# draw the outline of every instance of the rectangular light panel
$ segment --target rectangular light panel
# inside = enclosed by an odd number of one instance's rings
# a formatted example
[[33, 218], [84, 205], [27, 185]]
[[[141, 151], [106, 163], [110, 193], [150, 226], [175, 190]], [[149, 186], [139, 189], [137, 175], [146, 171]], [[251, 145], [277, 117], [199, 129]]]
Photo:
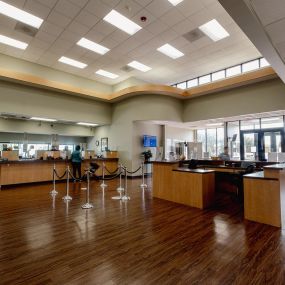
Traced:
[[96, 74], [106, 77], [113, 79], [115, 79], [119, 77], [119, 76], [110, 72], [100, 69], [101, 70], [96, 71]]
[[229, 36], [229, 34], [220, 24], [216, 19], [214, 19], [210, 21], [199, 27], [199, 29], [214, 41], [218, 41]]
[[41, 121], [54, 122], [58, 120], [46, 118], [36, 117], [32, 117], [30, 119], [32, 120]]
[[174, 6], [175, 6], [182, 2], [184, 0], [167, 0]]
[[24, 42], [16, 40], [6, 36], [2, 35], [0, 35], [0, 43], [1, 43], [14, 47], [25, 50], [27, 48], [28, 44]]
[[85, 38], [81, 38], [77, 43], [77, 45], [81, 46], [92, 51], [97, 53], [103, 55], [109, 51], [110, 49], [107, 48], [103, 46]]
[[107, 22], [118, 28], [127, 33], [131, 35], [132, 35], [139, 31], [139, 30], [143, 28], [141, 27], [121, 14], [114, 10], [111, 11], [111, 12], [106, 15], [103, 19]]
[[58, 61], [72, 66], [83, 69], [84, 68], [88, 65], [87, 64], [71, 59], [67, 57], [62, 56]]
[[33, 27], [38, 28], [40, 27], [43, 21], [44, 20], [40, 18], [22, 10], [17, 8], [2, 1], [0, 1], [0, 13], [4, 15], [12, 18]]
[[152, 69], [151, 67], [150, 69], [150, 67], [143, 64], [137, 61], [133, 61], [129, 63], [128, 62], [128, 66], [132, 67], [140, 71], [145, 72], [146, 72]]
[[160, 52], [174, 59], [176, 59], [185, 55], [180, 51], [172, 46], [168, 44], [166, 44], [162, 46], [157, 49]]
[[76, 123], [79, 125], [88, 126], [98, 126], [98, 124], [91, 123], [81, 122]]

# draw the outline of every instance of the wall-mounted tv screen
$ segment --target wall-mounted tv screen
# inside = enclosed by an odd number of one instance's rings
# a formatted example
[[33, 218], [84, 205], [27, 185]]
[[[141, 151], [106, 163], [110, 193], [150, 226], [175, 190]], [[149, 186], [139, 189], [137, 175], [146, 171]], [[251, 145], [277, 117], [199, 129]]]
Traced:
[[156, 136], [154, 136], [144, 135], [143, 138], [143, 146], [146, 147], [156, 147], [157, 145], [157, 140]]

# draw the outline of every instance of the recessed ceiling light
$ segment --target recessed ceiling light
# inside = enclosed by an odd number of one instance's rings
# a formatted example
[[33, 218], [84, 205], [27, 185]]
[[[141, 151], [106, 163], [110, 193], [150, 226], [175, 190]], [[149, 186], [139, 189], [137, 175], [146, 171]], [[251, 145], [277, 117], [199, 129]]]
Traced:
[[110, 72], [100, 69], [101, 70], [96, 71], [95, 73], [99, 75], [113, 79], [115, 79], [119, 77], [119, 76]]
[[127, 65], [136, 69], [143, 72], [146, 72], [152, 69], [152, 68], [141, 63], [137, 61], [133, 61], [127, 64]]
[[87, 64], [71, 59], [67, 57], [62, 56], [58, 61], [72, 66], [83, 69], [84, 68], [88, 65]]
[[54, 122], [58, 120], [46, 118], [36, 117], [32, 117], [29, 119], [34, 120], [41, 121]]
[[15, 7], [6, 3], [2, 1], [0, 1], [0, 13], [4, 15], [12, 18], [19, 21], [36, 28], [39, 28], [41, 25], [43, 21], [44, 20], [31, 14]]
[[143, 28], [141, 27], [121, 14], [114, 10], [113, 10], [102, 19], [120, 29], [125, 32], [131, 35], [132, 35], [139, 31], [139, 30]]
[[220, 24], [216, 19], [214, 19], [210, 21], [199, 27], [199, 29], [203, 32], [214, 41], [218, 41], [229, 36], [229, 34]]
[[21, 49], [25, 50], [27, 48], [28, 44], [24, 42], [16, 40], [6, 36], [2, 35], [0, 35], [0, 43], [1, 43], [11, 46]]
[[81, 122], [76, 123], [79, 125], [88, 126], [98, 126], [98, 124], [91, 123]]
[[224, 124], [222, 123], [208, 123], [210, 124], [206, 124], [206, 126], [221, 126]]
[[167, 0], [174, 6], [175, 6], [182, 2], [184, 0]]
[[110, 49], [107, 48], [103, 46], [85, 38], [81, 38], [77, 43], [77, 45], [78, 45], [90, 50], [102, 55], [103, 55], [109, 51]]
[[160, 52], [174, 59], [176, 59], [185, 55], [180, 51], [172, 46], [168, 44], [166, 44], [162, 46], [157, 49]]

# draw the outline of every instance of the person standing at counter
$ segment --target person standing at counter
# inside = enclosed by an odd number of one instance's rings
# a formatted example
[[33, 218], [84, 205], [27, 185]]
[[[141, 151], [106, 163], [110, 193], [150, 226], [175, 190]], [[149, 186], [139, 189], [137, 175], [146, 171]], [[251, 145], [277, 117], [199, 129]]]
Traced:
[[[79, 144], [75, 147], [75, 151], [72, 152], [71, 159], [73, 172], [73, 176], [74, 178], [79, 180], [80, 182], [81, 176], [81, 167], [82, 157]], [[78, 173], [79, 178], [77, 178], [76, 174]], [[76, 181], [75, 179], [74, 182]]]
[[225, 146], [224, 148], [224, 152], [220, 153], [219, 156], [220, 159], [225, 161], [230, 160], [230, 157], [228, 152], [229, 150], [228, 146]]

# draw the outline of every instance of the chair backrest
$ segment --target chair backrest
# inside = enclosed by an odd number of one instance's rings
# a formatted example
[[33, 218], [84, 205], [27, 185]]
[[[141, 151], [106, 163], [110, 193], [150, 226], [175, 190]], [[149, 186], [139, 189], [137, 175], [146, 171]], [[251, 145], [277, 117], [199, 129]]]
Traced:
[[251, 164], [247, 166], [245, 170], [245, 174], [253, 173], [255, 169], [255, 165], [253, 164]]

